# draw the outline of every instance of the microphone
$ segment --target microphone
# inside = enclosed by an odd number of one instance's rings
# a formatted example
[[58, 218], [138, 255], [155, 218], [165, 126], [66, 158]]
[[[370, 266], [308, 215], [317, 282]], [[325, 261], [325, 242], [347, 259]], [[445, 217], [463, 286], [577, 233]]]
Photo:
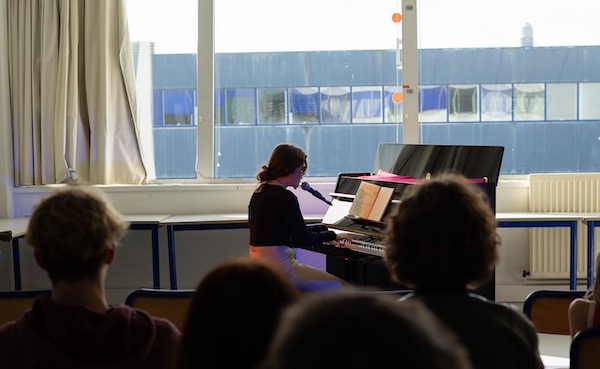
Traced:
[[309, 192], [314, 196], [319, 199], [331, 206], [333, 204], [325, 198], [321, 193], [314, 189], [306, 182], [302, 182], [301, 187], [304, 190]]

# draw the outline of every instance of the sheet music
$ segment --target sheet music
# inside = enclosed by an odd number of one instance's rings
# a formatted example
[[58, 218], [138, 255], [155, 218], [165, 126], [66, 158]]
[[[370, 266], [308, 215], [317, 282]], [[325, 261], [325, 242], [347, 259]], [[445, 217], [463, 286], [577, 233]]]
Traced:
[[361, 182], [350, 209], [350, 214], [364, 219], [368, 219], [370, 212], [374, 205], [378, 196], [381, 187], [375, 184], [374, 184], [365, 181]]
[[349, 212], [350, 214], [360, 218], [376, 221], [381, 221], [386, 209], [392, 198], [394, 189], [390, 187], [381, 186], [371, 183], [365, 181], [361, 182]]
[[346, 201], [342, 201], [335, 198], [331, 201], [333, 205], [329, 207], [326, 213], [323, 218], [322, 223], [326, 225], [330, 225], [345, 217], [349, 212], [352, 202]]

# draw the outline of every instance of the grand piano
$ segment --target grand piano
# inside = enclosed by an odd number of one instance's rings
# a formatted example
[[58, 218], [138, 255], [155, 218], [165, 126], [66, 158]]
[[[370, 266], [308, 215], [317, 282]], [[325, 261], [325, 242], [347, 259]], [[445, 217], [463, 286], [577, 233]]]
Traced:
[[[474, 185], [480, 186], [488, 196], [491, 205], [495, 212], [496, 189], [504, 148], [500, 146], [481, 146], [380, 143], [377, 149], [375, 164], [372, 172], [339, 173], [332, 197], [332, 204], [325, 215], [321, 224], [314, 225], [315, 229], [327, 228], [337, 232], [350, 233], [354, 241], [341, 247], [327, 244], [306, 248], [326, 255], [327, 271], [354, 284], [386, 289], [402, 288], [391, 281], [383, 260], [385, 245], [385, 220], [408, 187], [418, 184], [421, 180], [447, 172], [459, 173], [470, 179]], [[362, 181], [393, 188], [392, 197], [380, 221], [366, 220], [349, 214], [350, 209]], [[495, 296], [494, 279], [477, 291], [477, 292], [493, 300]]]

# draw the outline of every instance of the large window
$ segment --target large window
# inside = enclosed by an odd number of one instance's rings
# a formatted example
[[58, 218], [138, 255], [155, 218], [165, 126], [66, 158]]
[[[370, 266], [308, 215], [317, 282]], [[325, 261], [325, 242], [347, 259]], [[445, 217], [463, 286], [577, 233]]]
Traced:
[[[155, 167], [148, 173], [156, 173], [157, 179], [196, 178], [197, 134], [198, 113], [197, 64], [198, 6], [196, 0], [127, 0], [130, 37], [132, 44], [137, 89], [138, 123], [139, 127], [151, 127], [152, 147], [145, 147], [144, 151], [146, 162]], [[152, 101], [145, 101], [144, 96], [152, 96]], [[217, 108], [220, 115], [225, 115]]]
[[[403, 125], [416, 117], [420, 143], [504, 145], [505, 157], [501, 170], [503, 174], [548, 171], [600, 171], [591, 154], [600, 150], [600, 109], [596, 102], [600, 97], [600, 25], [593, 16], [600, 11], [600, 2], [584, 0], [569, 8], [557, 1], [404, 0], [416, 6], [415, 29], [402, 30], [409, 13], [400, 0], [310, 0], [290, 2], [275, 0], [128, 0], [131, 37], [135, 44], [150, 43], [152, 54], [133, 52], [137, 65], [152, 63], [151, 83], [138, 83], [139, 96], [152, 96], [153, 102], [138, 102], [139, 108], [153, 110], [139, 115], [153, 121], [141, 123], [153, 130], [156, 179], [252, 178], [278, 142], [292, 142], [304, 148], [309, 156], [309, 176], [332, 177], [343, 171], [371, 171], [378, 142], [403, 142]], [[540, 161], [557, 145], [565, 145], [565, 133], [576, 144], [562, 162]], [[417, 52], [418, 62], [414, 73], [401, 59]], [[418, 75], [418, 86], [403, 83], [404, 72]], [[407, 48], [407, 41], [416, 34], [418, 51]], [[391, 15], [400, 12], [406, 19], [395, 24]], [[408, 104], [417, 104], [414, 114]]]

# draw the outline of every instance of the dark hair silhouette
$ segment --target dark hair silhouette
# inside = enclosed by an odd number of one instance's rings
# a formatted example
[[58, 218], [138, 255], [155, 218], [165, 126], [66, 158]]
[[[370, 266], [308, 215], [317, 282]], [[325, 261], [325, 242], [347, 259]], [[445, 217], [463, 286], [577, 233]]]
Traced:
[[260, 172], [257, 175], [257, 179], [261, 182], [289, 175], [299, 167], [306, 166], [307, 164], [307, 155], [302, 149], [295, 145], [291, 144], [279, 144], [273, 149], [268, 165], [263, 165]]
[[179, 369], [202, 368], [226, 368], [249, 369], [262, 359], [276, 327], [280, 313], [284, 308], [300, 298], [300, 293], [279, 270], [264, 262], [244, 258], [226, 262], [214, 269], [202, 279], [197, 288], [190, 306], [183, 331]]
[[405, 192], [395, 213], [388, 218], [385, 262], [394, 280], [402, 284], [419, 289], [436, 290], [475, 288], [486, 282], [492, 275], [498, 256], [499, 239], [496, 232], [496, 223], [495, 216], [484, 192], [461, 176], [456, 174], [447, 174], [410, 187]]

